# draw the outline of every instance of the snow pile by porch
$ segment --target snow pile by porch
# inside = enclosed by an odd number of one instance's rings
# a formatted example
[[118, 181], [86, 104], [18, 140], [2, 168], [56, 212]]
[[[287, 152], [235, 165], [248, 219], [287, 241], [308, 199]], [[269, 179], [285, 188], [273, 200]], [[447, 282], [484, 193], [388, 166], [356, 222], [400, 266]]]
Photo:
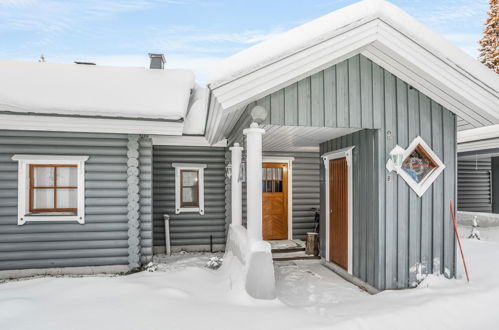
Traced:
[[244, 288], [249, 295], [255, 298], [264, 299], [271, 299], [275, 298], [275, 281], [272, 257], [271, 248], [269, 243], [264, 241], [253, 241], [248, 237], [246, 228], [240, 225], [230, 225], [229, 232], [224, 260], [224, 264], [221, 269], [231, 279], [231, 283], [236, 283], [240, 288]]
[[[497, 305], [499, 298], [499, 236], [487, 235], [482, 227], [482, 235], [497, 241], [463, 240], [472, 282], [468, 285], [462, 280], [447, 280], [441, 276], [430, 276], [417, 289], [385, 292], [374, 296], [366, 294], [317, 263], [303, 262], [285, 262], [276, 264], [277, 300], [257, 300], [250, 297], [238, 281], [233, 282], [226, 270], [213, 271], [204, 267], [210, 256], [186, 254], [171, 257], [154, 272], [143, 272], [127, 276], [111, 277], [47, 278], [8, 282], [0, 285], [0, 329], [104, 329], [108, 330], [157, 329], [337, 329], [453, 329], [496, 329], [498, 324]], [[466, 236], [468, 229], [464, 229], [461, 235]]]
[[171, 70], [151, 69], [136, 67], [111, 67], [105, 66], [30, 62], [10, 61], [0, 61], [0, 111], [6, 111], [19, 113], [37, 113], [67, 115], [115, 117], [170, 120], [178, 120], [185, 117], [188, 108], [191, 92], [194, 87], [194, 74], [188, 70]]

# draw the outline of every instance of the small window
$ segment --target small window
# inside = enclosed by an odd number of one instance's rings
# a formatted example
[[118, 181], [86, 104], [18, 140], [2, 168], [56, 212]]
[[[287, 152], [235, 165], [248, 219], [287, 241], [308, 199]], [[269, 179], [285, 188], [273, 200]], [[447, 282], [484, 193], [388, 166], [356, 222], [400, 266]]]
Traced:
[[445, 168], [445, 166], [441, 160], [425, 142], [421, 137], [417, 137], [406, 150], [404, 154], [401, 169], [398, 173], [417, 194], [421, 197], [437, 178]]
[[29, 214], [42, 213], [66, 213], [76, 215], [78, 202], [77, 193], [78, 188], [77, 175], [77, 165], [59, 165], [37, 164], [29, 164]]
[[262, 168], [262, 193], [283, 193], [283, 168]]
[[199, 170], [180, 170], [181, 182], [181, 207], [199, 207]]
[[55, 155], [51, 156], [39, 155], [15, 155], [12, 159], [18, 161], [18, 225], [22, 225], [29, 221], [75, 221], [84, 224], [84, 164], [89, 156], [63, 156]]
[[203, 215], [204, 213], [204, 170], [207, 166], [204, 164], [196, 164], [174, 163], [172, 165], [175, 169], [175, 213], [178, 214], [184, 212], [196, 212]]
[[421, 145], [418, 144], [416, 148], [412, 152], [403, 162], [402, 169], [412, 177], [417, 183], [421, 182], [439, 166], [428, 154]]

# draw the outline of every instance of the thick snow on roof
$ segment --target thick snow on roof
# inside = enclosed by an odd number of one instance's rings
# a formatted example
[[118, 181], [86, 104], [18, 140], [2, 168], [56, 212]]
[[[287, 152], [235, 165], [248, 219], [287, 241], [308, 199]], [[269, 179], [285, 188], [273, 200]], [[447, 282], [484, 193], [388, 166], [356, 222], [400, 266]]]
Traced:
[[463, 143], [476, 141], [492, 139], [499, 138], [499, 125], [493, 125], [489, 126], [471, 129], [461, 131], [457, 133], [458, 143]]
[[110, 67], [94, 65], [63, 64], [13, 61], [0, 61], [0, 111], [42, 113], [69, 115], [74, 115], [178, 120], [185, 117], [188, 107], [191, 91], [194, 86], [194, 74], [188, 70], [165, 70], [134, 67]]
[[184, 121], [183, 133], [191, 135], [200, 135], [204, 134], [208, 109], [208, 103], [209, 93], [207, 88], [203, 88], [196, 84], [194, 91], [191, 96], [189, 105], [189, 109]]
[[336, 11], [269, 39], [220, 62], [208, 76], [208, 83], [212, 89], [238, 78], [333, 37], [349, 29], [375, 19], [380, 19], [392, 26], [445, 61], [455, 64], [486, 85], [497, 93], [499, 92], [499, 79], [497, 75], [450, 42], [428, 28], [409, 15], [403, 10], [384, 0], [365, 0]]

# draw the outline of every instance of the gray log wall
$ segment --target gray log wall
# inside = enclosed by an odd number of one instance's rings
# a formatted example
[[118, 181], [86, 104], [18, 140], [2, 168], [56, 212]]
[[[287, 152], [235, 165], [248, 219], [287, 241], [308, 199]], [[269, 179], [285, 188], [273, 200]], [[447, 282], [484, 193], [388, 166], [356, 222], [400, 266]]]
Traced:
[[[0, 131], [0, 270], [57, 267], [113, 265], [129, 265], [128, 221], [128, 204], [127, 163], [128, 135], [45, 132], [9, 131]], [[74, 222], [49, 222], [37, 223], [29, 222], [21, 226], [17, 226], [17, 163], [10, 158], [15, 154], [74, 155], [90, 156], [85, 167], [85, 224], [81, 225]], [[140, 238], [141, 254], [144, 261], [152, 256], [151, 226], [147, 224], [147, 196], [151, 192], [150, 181], [144, 180], [141, 184], [141, 198], [139, 206], [142, 212]], [[147, 164], [151, 162], [151, 154], [147, 151], [151, 144], [150, 139], [141, 138], [140, 156], [141, 168], [140, 178], [147, 177]]]
[[[154, 239], [154, 246], [156, 253], [163, 253], [165, 249], [165, 240], [163, 214], [168, 214], [171, 218], [170, 222], [171, 244], [173, 248], [180, 249], [203, 250], [207, 248], [210, 242], [210, 236], [213, 236], [213, 244], [221, 245], [225, 244], [225, 148], [204, 147], [153, 146], [153, 173], [154, 225], [153, 231]], [[171, 163], [185, 163], [208, 164], [204, 171], [205, 207], [205, 214], [201, 215], [197, 213], [185, 213], [175, 214], [175, 170]]]
[[[455, 242], [450, 217], [449, 200], [456, 201], [456, 178], [457, 170], [456, 147], [456, 116], [414, 88], [362, 55], [358, 55], [317, 73], [248, 105], [248, 110], [255, 104], [263, 105], [269, 112], [266, 124], [293, 126], [305, 126], [373, 129], [377, 130], [374, 153], [379, 155], [375, 169], [364, 169], [375, 172], [378, 179], [377, 192], [372, 194], [372, 198], [379, 196], [377, 214], [374, 255], [362, 256], [363, 243], [355, 242], [360, 250], [356, 254], [359, 259], [354, 261], [357, 275], [379, 289], [404, 288], [416, 285], [416, 275], [420, 268], [422, 273], [443, 273], [450, 277], [455, 276]], [[398, 144], [405, 148], [419, 134], [446, 165], [446, 169], [420, 199], [403, 180], [385, 170], [385, 166], [390, 150]], [[229, 141], [237, 141], [248, 119], [247, 110], [230, 133]], [[358, 214], [364, 227], [373, 225], [368, 218]], [[321, 152], [328, 150], [327, 144], [322, 143]], [[362, 133], [358, 132], [350, 137], [358, 136], [360, 144]], [[374, 262], [369, 259], [374, 256]]]
[[481, 159], [477, 161], [463, 160], [458, 160], [458, 202], [457, 206], [459, 211], [480, 212], [492, 213], [492, 187], [491, 158], [488, 159]]

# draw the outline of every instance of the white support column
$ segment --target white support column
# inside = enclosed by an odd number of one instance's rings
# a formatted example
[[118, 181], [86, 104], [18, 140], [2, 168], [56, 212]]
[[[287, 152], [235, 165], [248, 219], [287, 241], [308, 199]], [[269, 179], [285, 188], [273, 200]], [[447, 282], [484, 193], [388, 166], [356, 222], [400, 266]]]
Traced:
[[231, 152], [232, 173], [231, 182], [231, 225], [242, 225], [242, 184], [239, 180], [241, 162], [242, 154], [243, 147], [240, 147], [239, 143], [235, 143], [233, 147], [230, 148]]
[[250, 128], [244, 130], [243, 134], [247, 136], [246, 156], [247, 166], [247, 176], [246, 180], [247, 184], [247, 230], [249, 238], [253, 240], [262, 240], [262, 137], [266, 130], [258, 128], [258, 123], [252, 123]]

